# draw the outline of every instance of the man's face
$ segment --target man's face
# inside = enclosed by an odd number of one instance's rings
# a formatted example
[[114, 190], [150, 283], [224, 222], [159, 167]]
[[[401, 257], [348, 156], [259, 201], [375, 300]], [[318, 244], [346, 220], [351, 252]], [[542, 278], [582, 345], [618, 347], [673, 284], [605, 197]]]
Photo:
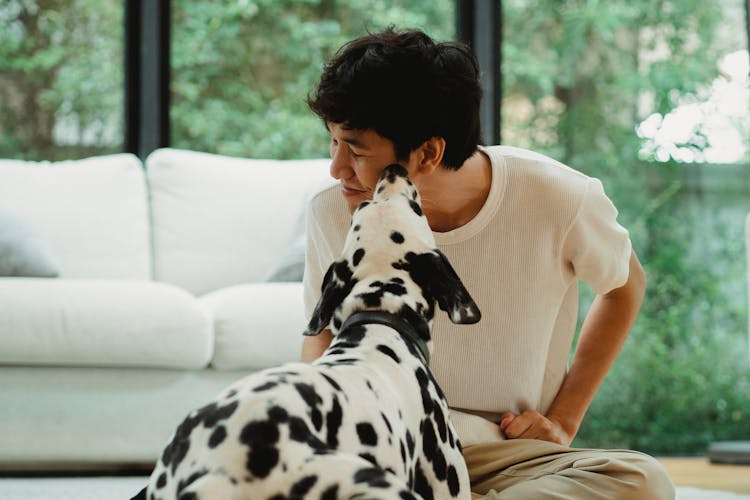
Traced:
[[333, 123], [327, 123], [331, 139], [330, 146], [331, 163], [330, 170], [331, 176], [341, 182], [341, 191], [348, 205], [352, 213], [362, 201], [372, 199], [374, 191], [381, 172], [387, 165], [397, 162], [393, 143], [372, 130], [350, 129], [341, 124]]

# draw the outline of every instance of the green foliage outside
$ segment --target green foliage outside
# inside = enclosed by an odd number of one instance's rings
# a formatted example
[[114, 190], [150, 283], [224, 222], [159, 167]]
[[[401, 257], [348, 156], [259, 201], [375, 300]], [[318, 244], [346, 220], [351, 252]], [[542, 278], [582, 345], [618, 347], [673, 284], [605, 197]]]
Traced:
[[[674, 455], [703, 453], [712, 440], [750, 438], [750, 363], [747, 340], [747, 296], [743, 231], [745, 215], [750, 211], [750, 185], [745, 181], [750, 175], [747, 165], [711, 171], [715, 167], [653, 162], [639, 154], [641, 139], [635, 134], [636, 125], [653, 112], [665, 114], [687, 98], [696, 97], [718, 74], [716, 62], [721, 54], [744, 47], [722, 36], [723, 30], [742, 32], [742, 17], [728, 20], [721, 4], [692, 0], [670, 1], [633, 0], [628, 2], [537, 0], [505, 0], [504, 140], [542, 151], [600, 179], [620, 211], [620, 222], [631, 231], [631, 239], [648, 275], [649, 285], [642, 312], [615, 366], [596, 397], [574, 444], [578, 446], [632, 448], [658, 454]], [[680, 147], [698, 150], [708, 145], [699, 129]], [[722, 185], [710, 190], [705, 187], [709, 179], [723, 179]], [[592, 293], [584, 288], [580, 294], [583, 305], [591, 302]], [[690, 174], [703, 176], [705, 181], [689, 184]]]
[[426, 2], [418, 0], [389, 1], [375, 0], [346, 1], [342, 0], [306, 1], [253, 0], [227, 5], [221, 2], [202, 2], [175, 0], [173, 4], [172, 72], [172, 145], [179, 147], [239, 156], [285, 158], [328, 157], [328, 138], [320, 120], [308, 110], [306, 100], [319, 76], [326, 58], [349, 39], [391, 25], [422, 27], [440, 39], [452, 39], [454, 23], [453, 0]]
[[97, 0], [36, 0], [30, 1], [0, 0], [0, 158], [55, 160], [122, 151], [123, 135], [123, 8], [115, 2], [101, 2]]
[[[574, 444], [581, 446], [634, 448], [658, 454], [700, 454], [713, 439], [750, 439], [750, 364], [747, 341], [747, 292], [742, 220], [750, 208], [750, 171], [747, 166], [717, 167], [657, 162], [642, 153], [635, 127], [651, 113], [666, 114], [686, 98], [697, 96], [717, 77], [716, 59], [730, 49], [745, 48], [726, 33], [742, 33], [741, 16], [727, 17], [727, 5], [741, 12], [742, 1], [650, 0], [611, 2], [603, 0], [504, 0], [503, 85], [503, 143], [537, 149], [603, 180], [650, 278], [644, 309], [616, 365], [602, 387]], [[421, 27], [438, 39], [454, 38], [454, 2], [410, 0], [239, 0], [232, 2], [172, 0], [171, 144], [175, 147], [245, 157], [301, 158], [327, 156], [328, 138], [322, 125], [304, 103], [327, 56], [351, 37], [392, 24], [402, 27]], [[122, 5], [90, 0], [7, 0], [0, 7], [0, 65], [0, 157], [55, 160], [122, 150]], [[706, 138], [698, 129], [681, 147], [696, 150], [706, 147]], [[721, 179], [719, 188], [707, 189], [705, 179]], [[591, 302], [591, 291], [582, 288], [581, 303]]]

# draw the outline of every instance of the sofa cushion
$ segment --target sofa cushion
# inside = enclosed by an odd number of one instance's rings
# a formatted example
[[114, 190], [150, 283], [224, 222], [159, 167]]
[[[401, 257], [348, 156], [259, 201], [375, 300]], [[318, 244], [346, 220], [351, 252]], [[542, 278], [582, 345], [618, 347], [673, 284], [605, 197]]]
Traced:
[[59, 262], [61, 277], [76, 278], [149, 279], [151, 266], [148, 221], [148, 209], [144, 175], [141, 162], [132, 154], [120, 154], [75, 161], [51, 162], [28, 162], [16, 160], [0, 160], [0, 209], [28, 221], [48, 244]]
[[59, 273], [59, 267], [47, 244], [44, 240], [32, 226], [20, 218], [4, 212], [0, 209], [0, 276], [53, 277], [57, 277]]
[[329, 179], [328, 170], [329, 160], [271, 160], [241, 159], [174, 149], [159, 149], [146, 159], [146, 170], [151, 198], [155, 280], [176, 284], [198, 295], [236, 284], [258, 282], [268, 275], [270, 269], [285, 252], [297, 235], [299, 217], [304, 211], [308, 197]]
[[0, 278], [0, 364], [21, 365], [51, 365], [121, 367], [199, 368], [207, 366], [213, 351], [213, 338], [210, 320], [195, 298], [183, 290], [168, 284], [140, 281], [98, 280], [54, 280], [35, 278]]
[[302, 283], [267, 283], [238, 285], [210, 293], [200, 299], [203, 306], [212, 315], [215, 338], [215, 353], [211, 365], [218, 370], [248, 369], [263, 369], [291, 361], [299, 361], [304, 331], [306, 324], [303, 303]]

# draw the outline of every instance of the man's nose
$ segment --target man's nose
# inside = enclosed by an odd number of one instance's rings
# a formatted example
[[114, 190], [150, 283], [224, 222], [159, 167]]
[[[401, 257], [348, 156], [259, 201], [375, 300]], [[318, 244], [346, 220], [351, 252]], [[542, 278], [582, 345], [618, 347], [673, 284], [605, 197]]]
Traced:
[[337, 180], [348, 179], [355, 173], [351, 167], [350, 159], [346, 149], [339, 147], [332, 156], [330, 167], [330, 176]]

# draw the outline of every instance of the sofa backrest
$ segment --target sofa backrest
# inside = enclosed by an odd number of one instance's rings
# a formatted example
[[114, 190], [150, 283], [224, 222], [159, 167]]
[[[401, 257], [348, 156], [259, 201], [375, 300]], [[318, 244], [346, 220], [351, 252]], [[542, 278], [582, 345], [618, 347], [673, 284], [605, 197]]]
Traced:
[[309, 197], [323, 185], [330, 182], [328, 171], [329, 160], [273, 160], [243, 159], [175, 149], [161, 149], [152, 153], [145, 161], [151, 206], [154, 276], [156, 280], [175, 284], [199, 295], [231, 285], [261, 281], [275, 263], [282, 258], [291, 244], [304, 228], [304, 213]]
[[132, 154], [117, 154], [74, 161], [52, 162], [31, 162], [15, 160], [0, 160], [0, 210], [28, 222], [49, 248], [60, 268], [60, 278], [107, 278], [145, 280], [150, 279], [151, 270], [147, 196], [142, 163]]

